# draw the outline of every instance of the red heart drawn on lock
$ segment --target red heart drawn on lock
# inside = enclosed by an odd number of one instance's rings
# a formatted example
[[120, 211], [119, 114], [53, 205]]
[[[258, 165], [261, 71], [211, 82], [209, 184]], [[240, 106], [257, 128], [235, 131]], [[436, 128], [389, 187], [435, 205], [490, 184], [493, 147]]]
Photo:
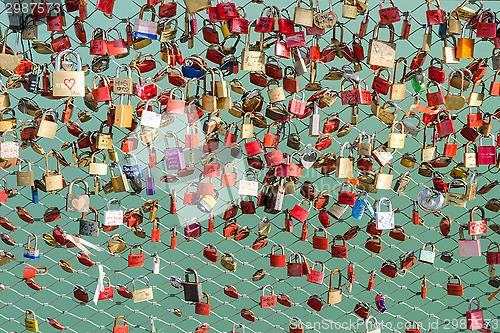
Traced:
[[66, 79], [63, 81], [65, 86], [69, 89], [72, 89], [74, 87], [75, 83], [75, 79], [73, 78], [69, 79]]

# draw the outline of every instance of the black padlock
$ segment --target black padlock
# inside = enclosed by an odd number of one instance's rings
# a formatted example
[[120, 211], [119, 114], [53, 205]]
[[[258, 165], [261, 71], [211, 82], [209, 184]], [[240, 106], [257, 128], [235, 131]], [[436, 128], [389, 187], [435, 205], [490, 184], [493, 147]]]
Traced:
[[[184, 293], [185, 301], [201, 302], [203, 297], [201, 284], [199, 281], [198, 275], [196, 270], [192, 268], [187, 268], [185, 272], [185, 281], [181, 282], [184, 288]], [[189, 281], [189, 275], [191, 272], [195, 277], [194, 281]]]
[[488, 284], [493, 287], [496, 288], [500, 288], [500, 278], [498, 277], [490, 277]]
[[441, 255], [440, 259], [448, 263], [451, 263], [453, 258], [453, 253], [450, 251], [444, 251]]

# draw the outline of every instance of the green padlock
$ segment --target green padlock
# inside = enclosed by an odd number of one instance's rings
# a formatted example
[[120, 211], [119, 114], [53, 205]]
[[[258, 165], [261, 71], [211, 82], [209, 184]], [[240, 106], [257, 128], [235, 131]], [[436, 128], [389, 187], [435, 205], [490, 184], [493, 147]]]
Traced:
[[420, 93], [426, 90], [426, 81], [421, 69], [419, 68], [412, 77], [411, 80], [411, 84], [415, 92], [416, 93]]

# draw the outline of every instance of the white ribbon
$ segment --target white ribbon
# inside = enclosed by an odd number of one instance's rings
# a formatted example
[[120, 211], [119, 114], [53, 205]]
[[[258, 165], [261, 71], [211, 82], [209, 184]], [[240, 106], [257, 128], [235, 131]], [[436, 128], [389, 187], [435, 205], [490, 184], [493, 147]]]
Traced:
[[105, 275], [102, 264], [98, 264], [99, 275], [98, 278], [96, 290], [94, 294], [93, 301], [96, 306], [98, 301], [98, 300], [100, 293], [100, 292], [104, 290], [104, 286], [103, 282]]
[[89, 252], [85, 246], [89, 247], [96, 250], [97, 251], [102, 251], [104, 250], [100, 247], [101, 246], [95, 245], [79, 237], [69, 234], [65, 233], [64, 235], [66, 239], [73, 243], [81, 250], [87, 255], [95, 255], [90, 252], [90, 250]]

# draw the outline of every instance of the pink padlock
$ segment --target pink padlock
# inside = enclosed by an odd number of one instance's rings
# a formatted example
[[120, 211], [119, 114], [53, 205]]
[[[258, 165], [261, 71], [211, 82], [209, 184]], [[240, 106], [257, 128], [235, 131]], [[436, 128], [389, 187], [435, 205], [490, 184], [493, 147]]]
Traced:
[[494, 142], [494, 137], [490, 133], [491, 141], [491, 145], [489, 146], [483, 146], [482, 143], [483, 136], [480, 137], [480, 143], [478, 147], [477, 161], [479, 165], [495, 165], [497, 161], [496, 150], [496, 146]]

